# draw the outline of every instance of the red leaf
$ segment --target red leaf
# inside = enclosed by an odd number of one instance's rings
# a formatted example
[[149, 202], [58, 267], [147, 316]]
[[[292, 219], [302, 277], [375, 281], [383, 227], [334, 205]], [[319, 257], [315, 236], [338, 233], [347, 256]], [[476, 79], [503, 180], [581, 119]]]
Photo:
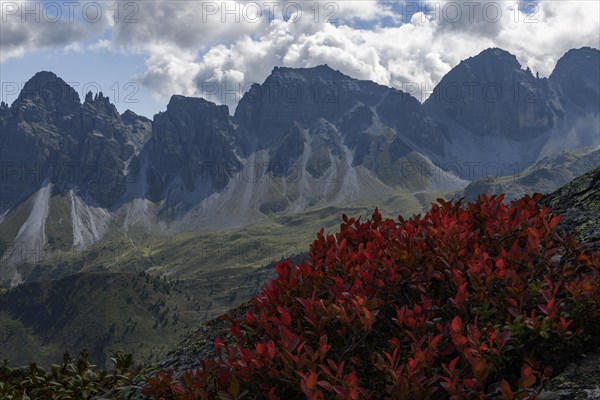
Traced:
[[307, 387], [312, 390], [313, 389], [315, 388], [317, 383], [318, 377], [316, 373], [315, 372], [311, 372], [306, 382]]
[[478, 385], [478, 383], [476, 379], [464, 379], [464, 381], [463, 382], [468, 389], [475, 389]]
[[468, 341], [466, 337], [462, 335], [456, 335], [452, 336], [452, 343], [456, 345], [456, 346], [460, 346], [465, 345]]
[[225, 343], [223, 338], [221, 337], [217, 337], [214, 342], [214, 346], [217, 351], [220, 352], [225, 348]]
[[462, 332], [462, 323], [461, 319], [458, 315], [452, 320], [451, 327], [453, 332]]
[[509, 384], [506, 380], [503, 379], [500, 383], [500, 387], [502, 395], [503, 400], [512, 400], [514, 399], [514, 395], [512, 390]]

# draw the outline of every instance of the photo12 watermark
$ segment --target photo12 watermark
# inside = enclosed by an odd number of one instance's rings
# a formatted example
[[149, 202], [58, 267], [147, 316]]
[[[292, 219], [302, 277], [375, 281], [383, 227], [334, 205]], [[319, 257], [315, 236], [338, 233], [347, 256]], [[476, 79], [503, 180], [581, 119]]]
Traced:
[[[3, 103], [10, 104], [20, 97], [38, 97], [44, 101], [80, 103], [81, 101], [90, 102], [100, 99], [102, 99], [116, 105], [123, 104], [136, 104], [140, 102], [139, 91], [140, 93], [140, 87], [138, 83], [130, 80], [124, 81], [116, 81], [104, 84], [95, 81], [83, 82], [71, 81], [65, 82], [58, 78], [37, 82], [33, 85], [27, 85], [27, 82], [7, 81], [2, 81], [0, 85], [0, 99]], [[73, 90], [68, 89], [65, 84], [72, 88]]]
[[[318, 24], [325, 23], [336, 25], [347, 23], [355, 16], [356, 1], [208, 1], [184, 0], [176, 3], [192, 12], [196, 24], [246, 24], [271, 23], [276, 19], [291, 23], [309, 22]], [[2, 1], [0, 9], [0, 20], [4, 23], [10, 22], [33, 23], [69, 23], [100, 24], [108, 21], [112, 24], [135, 24], [143, 22], [145, 15], [154, 15], [158, 1], [106, 1]], [[503, 19], [516, 23], [532, 24], [540, 22], [541, 15], [539, 2], [495, 1], [466, 1], [378, 1], [378, 6], [393, 12], [398, 23], [425, 23], [429, 22], [455, 24], [463, 23], [472, 24], [484, 22], [494, 24]], [[163, 1], [164, 6], [171, 2]]]
[[140, 10], [138, 1], [110, 1], [2, 1], [0, 9], [0, 20], [4, 23], [10, 21], [19, 21], [23, 23], [31, 22], [40, 23], [48, 23], [52, 24], [61, 22], [74, 23], [85, 23], [90, 24], [99, 23], [109, 17], [114, 23], [139, 23], [138, 15]]

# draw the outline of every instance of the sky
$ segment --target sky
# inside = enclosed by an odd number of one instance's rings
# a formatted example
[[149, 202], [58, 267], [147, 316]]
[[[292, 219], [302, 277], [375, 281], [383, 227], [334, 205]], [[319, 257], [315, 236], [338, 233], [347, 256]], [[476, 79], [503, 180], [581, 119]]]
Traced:
[[87, 91], [104, 92], [122, 113], [128, 109], [148, 117], [165, 109], [172, 94], [202, 97], [229, 106], [232, 114], [239, 99], [252, 83], [262, 83], [275, 66], [306, 67], [326, 64], [350, 76], [402, 89], [411, 88], [411, 94], [424, 101], [442, 76], [461, 61], [489, 47], [500, 47], [514, 54], [522, 65], [543, 77], [551, 73], [558, 59], [570, 48], [600, 47], [600, 2], [596, 0], [572, 1], [561, 0], [530, 2], [476, 0], [404, 1], [304, 1], [272, 0], [246, 1], [124, 0], [12, 1], [0, 0], [0, 99], [10, 104], [18, 95], [18, 89], [39, 70], [50, 70], [72, 85], [83, 99]]

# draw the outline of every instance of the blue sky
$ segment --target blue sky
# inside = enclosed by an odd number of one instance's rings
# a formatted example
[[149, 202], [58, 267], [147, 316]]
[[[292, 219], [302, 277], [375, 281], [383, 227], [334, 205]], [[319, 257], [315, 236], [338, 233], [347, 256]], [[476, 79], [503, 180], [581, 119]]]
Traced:
[[154, 113], [165, 108], [166, 103], [153, 97], [147, 87], [136, 81], [135, 77], [144, 73], [144, 56], [140, 54], [129, 54], [115, 53], [108, 51], [99, 51], [83, 53], [67, 53], [60, 49], [47, 50], [38, 51], [21, 58], [11, 59], [1, 65], [2, 80], [5, 90], [2, 91], [2, 100], [10, 104], [19, 95], [14, 93], [14, 85], [7, 85], [13, 82], [21, 86], [38, 71], [45, 70], [52, 71], [76, 89], [82, 101], [87, 91], [97, 92], [101, 91], [110, 98], [120, 112], [130, 109], [137, 113], [151, 118]]
[[[475, 8], [471, 4], [446, 0], [411, 2], [348, 1], [298, 2], [282, 0], [271, 15], [265, 2], [243, 2], [227, 1], [228, 13], [221, 2], [193, 1], [157, 1], [145, 2], [83, 1], [58, 11], [55, 2], [28, 2], [26, 14], [23, 3], [1, 0], [0, 63], [1, 96], [3, 101], [12, 102], [16, 96], [7, 90], [23, 83], [39, 70], [51, 70], [73, 85], [82, 98], [86, 87], [94, 91], [100, 89], [114, 101], [120, 113], [128, 109], [149, 117], [164, 109], [172, 94], [206, 97], [216, 102], [229, 105], [231, 113], [246, 87], [253, 82], [262, 82], [275, 66], [308, 67], [325, 63], [351, 76], [399, 88], [415, 83], [423, 89], [414, 95], [423, 101], [442, 76], [463, 59], [474, 55], [488, 47], [501, 47], [516, 55], [519, 61], [544, 77], [551, 72], [558, 58], [570, 48], [583, 46], [600, 47], [600, 5], [594, 1], [545, 1], [537, 3], [522, 3], [519, 10], [511, 9], [513, 2], [481, 0]], [[206, 91], [207, 84], [216, 84], [217, 91]], [[234, 97], [223, 89], [238, 91]], [[253, 14], [258, 8], [263, 12], [260, 16]], [[333, 14], [334, 21], [325, 18]]]

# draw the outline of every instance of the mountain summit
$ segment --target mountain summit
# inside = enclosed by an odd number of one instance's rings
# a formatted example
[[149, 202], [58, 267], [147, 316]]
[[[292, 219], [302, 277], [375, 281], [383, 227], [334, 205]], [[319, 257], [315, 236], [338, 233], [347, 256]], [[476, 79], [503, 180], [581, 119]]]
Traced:
[[22, 106], [33, 103], [42, 106], [46, 112], [65, 112], [69, 110], [73, 111], [80, 102], [80, 98], [77, 92], [63, 80], [52, 72], [46, 71], [42, 71], [37, 73], [28, 81], [24, 85], [15, 103]]
[[535, 78], [529, 69], [522, 70], [515, 56], [501, 49], [488, 49], [476, 56], [463, 61], [446, 75], [435, 88], [425, 104], [429, 111], [446, 124], [456, 124], [478, 137], [485, 137], [502, 135], [508, 139], [522, 141], [538, 137], [552, 127], [554, 116], [548, 102], [548, 85], [542, 80]]
[[[463, 61], [444, 76], [424, 105], [427, 111], [444, 134], [444, 154], [432, 154], [432, 158], [439, 164], [456, 163], [463, 166], [462, 177], [472, 180], [492, 173], [496, 175], [511, 175], [523, 170], [542, 158], [559, 151], [600, 145], [598, 106], [598, 78], [600, 61], [598, 49], [583, 48], [570, 50], [557, 64], [555, 72], [548, 78], [540, 78], [533, 75], [529, 68], [522, 69], [515, 56], [501, 49], [488, 49], [475, 56]], [[467, 165], [476, 166], [474, 170], [467, 173]]]

